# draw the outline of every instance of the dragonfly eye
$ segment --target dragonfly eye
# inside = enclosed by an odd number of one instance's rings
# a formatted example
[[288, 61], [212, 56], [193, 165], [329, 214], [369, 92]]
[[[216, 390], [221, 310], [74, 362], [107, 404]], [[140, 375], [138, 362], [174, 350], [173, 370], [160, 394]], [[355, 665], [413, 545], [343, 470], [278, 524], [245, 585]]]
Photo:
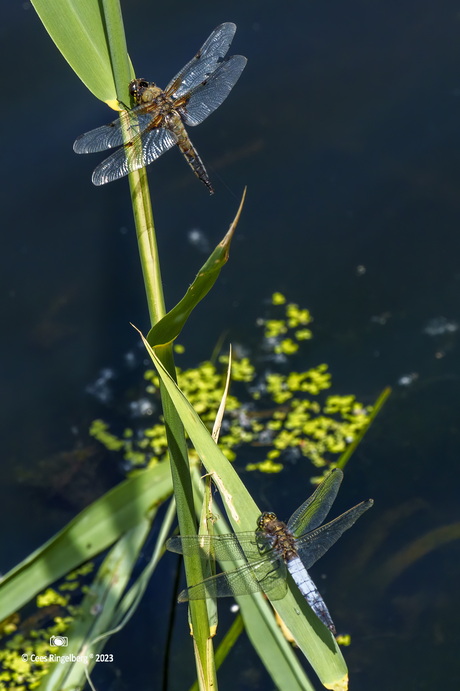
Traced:
[[141, 92], [146, 88], [148, 88], [149, 84], [145, 79], [135, 79], [130, 82], [129, 87], [129, 92], [132, 97], [136, 100], [138, 99]]
[[276, 515], [272, 512], [264, 512], [259, 518], [257, 524], [259, 530], [264, 530], [267, 524], [277, 519]]

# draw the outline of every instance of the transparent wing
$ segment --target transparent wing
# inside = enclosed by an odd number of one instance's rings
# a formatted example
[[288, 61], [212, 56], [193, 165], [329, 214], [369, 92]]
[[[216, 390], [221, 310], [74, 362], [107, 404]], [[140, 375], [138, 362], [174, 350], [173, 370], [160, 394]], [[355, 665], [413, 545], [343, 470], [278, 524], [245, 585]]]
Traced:
[[154, 128], [140, 134], [131, 142], [123, 146], [97, 166], [93, 173], [92, 178], [93, 183], [98, 186], [113, 181], [147, 165], [156, 159], [173, 146], [177, 142], [176, 138], [172, 132], [164, 128]]
[[238, 80], [247, 62], [245, 57], [237, 55], [238, 56], [232, 56], [220, 64], [212, 75], [193, 90], [189, 98], [185, 99], [185, 104], [178, 107], [178, 110], [181, 114], [185, 123], [193, 126], [200, 123], [222, 104], [229, 94], [231, 90]]
[[286, 578], [286, 565], [280, 560], [271, 561], [267, 560], [260, 560], [254, 563], [243, 566], [233, 571], [219, 574], [206, 579], [200, 583], [190, 587], [180, 593], [178, 601], [183, 602], [191, 600], [242, 595], [262, 591], [269, 593], [272, 599], [281, 599], [285, 594], [287, 589]]
[[192, 59], [170, 82], [165, 90], [168, 96], [180, 97], [200, 84], [215, 70], [219, 62], [223, 60], [228, 51], [236, 30], [236, 24], [229, 22], [220, 25], [214, 30], [197, 53]]
[[298, 508], [290, 518], [287, 525], [288, 529], [297, 537], [318, 527], [325, 519], [336, 497], [344, 475], [340, 469], [334, 469], [317, 488], [313, 494]]
[[332, 521], [310, 532], [296, 540], [296, 549], [301, 560], [306, 569], [310, 568], [317, 560], [321, 558], [336, 541], [340, 538], [342, 534], [354, 524], [361, 515], [373, 505], [373, 499], [362, 502], [344, 513]]
[[232, 561], [236, 559], [260, 560], [260, 553], [257, 545], [255, 532], [240, 532], [237, 539], [236, 534], [232, 534], [197, 536], [175, 536], [169, 539], [166, 544], [166, 548], [170, 551], [188, 556], [194, 555], [199, 551], [201, 558], [206, 560], [212, 558], [222, 561]]
[[[94, 129], [79, 136], [74, 142], [73, 149], [77, 154], [93, 153], [116, 147], [123, 144], [122, 122], [120, 117], [112, 122]], [[131, 111], [122, 111], [121, 117], [125, 120], [129, 137], [129, 131], [132, 130], [132, 140], [141, 131], [145, 130], [152, 121], [152, 115], [147, 113], [143, 114], [139, 112], [140, 108], [135, 108]]]

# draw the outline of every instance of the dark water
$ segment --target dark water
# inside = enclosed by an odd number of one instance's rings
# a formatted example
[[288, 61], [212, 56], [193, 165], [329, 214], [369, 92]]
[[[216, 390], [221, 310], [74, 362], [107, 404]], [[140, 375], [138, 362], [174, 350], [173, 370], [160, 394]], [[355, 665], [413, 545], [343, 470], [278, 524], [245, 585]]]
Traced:
[[[191, 135], [217, 188], [211, 199], [175, 150], [151, 166], [150, 176], [168, 306], [176, 304], [204, 259], [187, 240], [189, 230], [199, 228], [212, 245], [219, 241], [233, 216], [242, 187], [248, 184], [248, 198], [228, 266], [183, 336], [190, 365], [208, 357], [221, 332], [228, 329], [232, 340], [249, 344], [266, 299], [275, 289], [314, 312], [314, 336], [305, 366], [329, 362], [338, 394], [352, 391], [369, 404], [387, 384], [395, 392], [351, 462], [336, 511], [372, 495], [376, 505], [315, 570], [339, 629], [352, 633], [354, 645], [345, 652], [354, 690], [457, 688], [460, 670], [454, 645], [459, 609], [459, 545], [453, 540], [435, 541], [422, 557], [416, 550], [416, 539], [458, 521], [459, 246], [460, 206], [460, 8], [454, 2], [402, 1], [394, 8], [383, 2], [255, 3], [173, 2], [163, 7], [139, 1], [124, 7], [130, 53], [139, 75], [165, 85], [220, 21], [236, 21], [238, 30], [232, 50], [248, 56], [248, 67], [226, 103]], [[85, 391], [105, 367], [123, 370], [124, 354], [138, 346], [129, 321], [146, 330], [148, 323], [126, 181], [95, 190], [89, 178], [100, 157], [75, 157], [71, 145], [78, 134], [112, 119], [106, 107], [92, 98], [59, 55], [27, 2], [0, 9], [3, 156], [1, 194], [3, 233], [0, 280], [3, 332], [1, 406], [2, 438], [2, 525], [15, 525], [15, 539], [4, 544], [0, 568], [4, 572], [62, 527], [76, 512], [118, 480], [118, 470], [88, 441], [88, 423], [105, 408]], [[111, 641], [123, 683], [112, 670], [102, 670], [98, 688], [159, 688], [165, 636], [165, 608], [151, 596], [128, 630]], [[286, 516], [308, 495], [308, 468], [291, 467], [280, 482], [252, 475], [247, 482], [260, 503]], [[222, 672], [222, 688], [272, 688], [243, 640]], [[172, 665], [171, 689], [189, 682], [182, 672], [191, 657], [182, 610]], [[62, 464], [74, 465], [76, 451], [95, 459], [85, 484], [71, 478], [72, 492], [61, 492]], [[412, 545], [407, 564], [382, 584], [381, 576], [393, 556]], [[172, 580], [171, 560], [157, 574], [165, 583]], [[132, 651], [147, 647], [134, 666]], [[360, 546], [370, 545], [362, 558]]]

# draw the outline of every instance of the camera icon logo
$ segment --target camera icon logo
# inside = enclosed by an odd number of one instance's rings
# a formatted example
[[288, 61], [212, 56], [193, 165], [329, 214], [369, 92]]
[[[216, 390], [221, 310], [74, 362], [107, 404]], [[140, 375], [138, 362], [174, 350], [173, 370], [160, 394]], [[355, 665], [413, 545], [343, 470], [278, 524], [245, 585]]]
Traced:
[[50, 639], [50, 644], [51, 646], [62, 647], [67, 647], [68, 645], [68, 637], [62, 636], [56, 635], [58, 636], [51, 636]]

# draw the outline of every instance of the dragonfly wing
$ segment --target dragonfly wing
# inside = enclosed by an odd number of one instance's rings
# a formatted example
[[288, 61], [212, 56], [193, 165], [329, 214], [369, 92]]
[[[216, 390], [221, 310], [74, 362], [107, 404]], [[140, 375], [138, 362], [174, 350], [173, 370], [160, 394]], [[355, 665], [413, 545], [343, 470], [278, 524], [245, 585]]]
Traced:
[[247, 62], [247, 58], [237, 55], [229, 58], [220, 64], [212, 75], [194, 89], [188, 99], [185, 98], [185, 104], [178, 109], [187, 125], [198, 125], [222, 104], [239, 78]]
[[95, 185], [102, 185], [124, 176], [133, 171], [144, 167], [156, 159], [166, 151], [172, 147], [177, 141], [175, 136], [171, 131], [164, 128], [154, 128], [137, 135], [134, 140], [123, 146], [97, 166], [93, 173], [92, 180]]
[[[152, 122], [152, 116], [148, 114], [144, 114], [136, 115], [135, 110], [131, 111], [122, 111], [121, 116], [112, 122], [94, 129], [79, 136], [74, 142], [73, 149], [77, 154], [93, 153], [116, 147], [123, 144], [122, 117], [126, 123], [128, 139], [134, 138], [139, 130], [143, 130]], [[130, 130], [132, 130], [132, 137], [130, 137]]]
[[290, 518], [287, 525], [289, 529], [296, 537], [316, 528], [324, 521], [336, 497], [343, 478], [342, 470], [336, 469], [330, 473], [314, 492], [294, 513]]
[[166, 548], [170, 551], [188, 556], [196, 554], [198, 550], [202, 559], [209, 559], [214, 558], [221, 561], [233, 561], [239, 559], [260, 560], [260, 553], [256, 541], [256, 537], [254, 532], [237, 533], [238, 537], [234, 534], [194, 536], [175, 536], [169, 539], [166, 544]]
[[228, 51], [236, 30], [236, 25], [230, 22], [226, 22], [218, 26], [211, 34], [197, 53], [187, 65], [181, 69], [179, 73], [171, 80], [165, 90], [168, 96], [180, 97], [200, 84], [215, 70], [219, 62], [223, 60]]
[[251, 564], [247, 564], [235, 570], [213, 576], [182, 591], [179, 596], [178, 601], [183, 602], [190, 600], [221, 597], [237, 596], [262, 591], [269, 593], [272, 599], [281, 599], [285, 594], [287, 589], [286, 578], [286, 567], [283, 561], [270, 561], [265, 559]]
[[373, 505], [373, 500], [371, 499], [362, 502], [344, 513], [332, 521], [297, 539], [295, 544], [297, 552], [305, 568], [308, 569], [327, 552], [330, 547], [340, 538], [342, 534], [354, 524], [361, 515]]

